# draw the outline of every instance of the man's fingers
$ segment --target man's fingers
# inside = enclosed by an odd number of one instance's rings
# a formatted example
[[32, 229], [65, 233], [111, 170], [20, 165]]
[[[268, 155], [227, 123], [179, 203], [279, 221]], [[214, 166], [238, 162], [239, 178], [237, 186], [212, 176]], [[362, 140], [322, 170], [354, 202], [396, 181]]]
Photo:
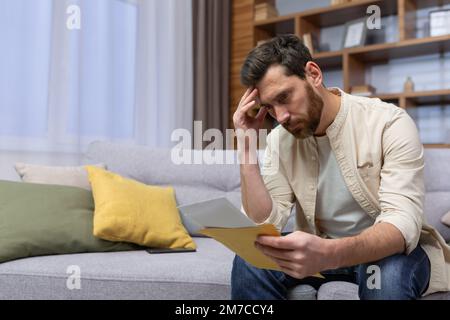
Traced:
[[268, 109], [266, 107], [262, 107], [258, 112], [258, 113], [255, 118], [258, 120], [262, 121], [266, 116], [268, 112]]
[[256, 247], [260, 250], [266, 255], [273, 258], [280, 259], [286, 261], [291, 261], [292, 259], [292, 250], [276, 249], [272, 247], [266, 246], [256, 243]]
[[277, 263], [277, 265], [284, 269], [286, 269], [292, 272], [296, 271], [295, 270], [295, 265], [291, 262], [280, 259], [275, 258], [271, 258]]
[[240, 102], [239, 104], [243, 104], [242, 103], [250, 93], [253, 89], [251, 87], [247, 88], [247, 89], [243, 96], [241, 97]]
[[266, 236], [260, 236], [257, 238], [257, 242], [263, 245], [268, 246], [275, 248], [282, 249], [294, 249], [292, 242], [289, 238], [284, 237]]
[[282, 272], [289, 275], [290, 276], [297, 279], [304, 279], [305, 277], [298, 272], [288, 267], [281, 265], [279, 265]]
[[289, 261], [271, 256], [268, 256], [270, 259], [280, 267], [281, 271], [290, 275], [295, 272], [295, 267], [293, 263]]
[[246, 113], [251, 110], [251, 109], [255, 107], [256, 103], [256, 101], [252, 100], [254, 101], [251, 101], [247, 104], [242, 107], [241, 106], [240, 112], [245, 113]]
[[254, 100], [255, 100], [258, 94], [258, 90], [257, 89], [253, 89], [255, 90], [252, 90], [250, 94], [243, 100], [242, 105], [245, 105]]
[[294, 263], [280, 259], [274, 258], [271, 257], [271, 258], [280, 268], [282, 272], [287, 274], [294, 278], [301, 279], [305, 277], [299, 273]]
[[247, 88], [246, 92], [245, 92], [240, 101], [240, 104], [244, 104], [243, 103], [248, 97], [255, 89], [254, 87], [250, 87], [248, 88]]

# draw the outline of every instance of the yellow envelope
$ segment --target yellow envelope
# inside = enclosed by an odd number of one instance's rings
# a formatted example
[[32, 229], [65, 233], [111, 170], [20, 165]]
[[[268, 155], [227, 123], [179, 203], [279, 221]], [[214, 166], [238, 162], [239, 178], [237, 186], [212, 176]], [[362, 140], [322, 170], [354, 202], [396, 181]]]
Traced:
[[[252, 227], [234, 228], [204, 228], [198, 232], [202, 234], [213, 238], [223, 244], [243, 259], [252, 265], [258, 268], [280, 271], [279, 266], [272, 260], [255, 247], [254, 244], [258, 236], [262, 235], [277, 236], [281, 236], [278, 230], [271, 224], [264, 224]], [[325, 278], [321, 275], [316, 273], [315, 277]]]

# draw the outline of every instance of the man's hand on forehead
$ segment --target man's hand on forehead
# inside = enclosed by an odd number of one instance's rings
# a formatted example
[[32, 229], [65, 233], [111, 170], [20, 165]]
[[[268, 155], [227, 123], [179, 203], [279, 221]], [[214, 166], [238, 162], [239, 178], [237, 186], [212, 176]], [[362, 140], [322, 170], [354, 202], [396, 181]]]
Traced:
[[257, 88], [249, 87], [241, 99], [236, 111], [233, 116], [233, 123], [236, 129], [242, 129], [245, 131], [249, 129], [258, 130], [262, 128], [264, 123], [264, 120], [267, 114], [266, 108], [260, 108], [260, 105], [256, 103], [259, 102], [258, 93]]
[[254, 107], [250, 109], [247, 113], [247, 115], [253, 118], [254, 118], [258, 115], [259, 111], [262, 107], [261, 102], [259, 96], [259, 92], [257, 88], [255, 87], [251, 87], [247, 90], [250, 90], [250, 93], [255, 93], [255, 95], [253, 101], [255, 102]]

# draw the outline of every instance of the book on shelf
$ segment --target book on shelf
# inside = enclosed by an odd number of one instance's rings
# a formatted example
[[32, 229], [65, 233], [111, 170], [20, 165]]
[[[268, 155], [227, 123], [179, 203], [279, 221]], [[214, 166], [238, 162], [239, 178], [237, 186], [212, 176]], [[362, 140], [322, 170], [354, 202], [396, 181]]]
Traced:
[[255, 15], [254, 20], [257, 21], [268, 19], [273, 17], [277, 17], [279, 15], [278, 11], [275, 6], [272, 5], [268, 3], [263, 3], [255, 5]]
[[257, 42], [257, 46], [259, 46], [267, 42], [269, 40], [267, 39], [263, 39], [265, 40], [260, 40]]
[[315, 34], [311, 33], [305, 33], [302, 38], [303, 38], [303, 42], [310, 52], [311, 55], [313, 55], [319, 51], [319, 42]]
[[353, 95], [362, 96], [372, 96], [375, 94], [376, 90], [377, 89], [370, 85], [358, 85], [356, 86], [352, 86], [351, 89], [350, 93]]
[[429, 17], [430, 21], [429, 25], [430, 31], [430, 36], [438, 36], [450, 34], [450, 9], [437, 9], [439, 10], [434, 10], [429, 13]]

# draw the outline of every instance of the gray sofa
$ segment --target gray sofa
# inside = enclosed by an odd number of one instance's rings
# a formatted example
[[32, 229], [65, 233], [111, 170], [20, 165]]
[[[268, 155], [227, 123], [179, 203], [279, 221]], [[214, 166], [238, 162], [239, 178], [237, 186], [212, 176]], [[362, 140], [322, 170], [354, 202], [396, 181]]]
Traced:
[[[234, 254], [215, 240], [206, 238], [194, 237], [199, 249], [194, 253], [165, 254], [151, 255], [144, 251], [119, 252], [115, 253], [89, 253], [35, 257], [17, 260], [0, 264], [0, 299], [193, 299], [230, 299], [230, 274]], [[175, 186], [177, 202], [181, 205], [224, 196], [240, 208], [240, 186], [239, 165], [176, 165], [171, 162], [171, 150], [159, 150], [101, 142], [95, 142], [90, 145], [83, 161], [85, 163], [105, 162], [110, 170], [148, 184]], [[450, 210], [450, 150], [426, 150], [426, 176], [427, 194], [425, 209], [428, 221], [437, 228], [446, 239], [450, 241], [450, 229], [440, 223], [441, 216]], [[296, 287], [290, 293], [290, 299], [357, 299], [357, 286], [349, 283], [332, 282], [322, 286], [318, 292], [307, 286]], [[68, 267], [73, 265], [79, 266], [81, 273], [81, 289], [68, 289], [67, 282], [69, 278]], [[442, 299], [450, 299], [450, 293], [432, 295], [427, 298]], [[284, 231], [291, 231], [293, 224], [292, 218]]]

